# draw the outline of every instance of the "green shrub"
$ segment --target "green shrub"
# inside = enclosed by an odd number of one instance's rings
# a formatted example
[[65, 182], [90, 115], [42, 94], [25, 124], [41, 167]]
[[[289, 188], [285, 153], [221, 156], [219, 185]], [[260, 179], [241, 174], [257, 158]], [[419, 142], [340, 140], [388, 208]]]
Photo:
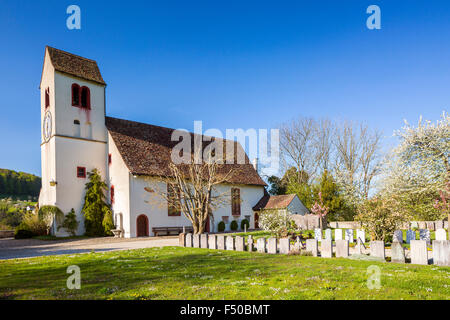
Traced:
[[38, 236], [47, 235], [48, 231], [48, 227], [45, 221], [41, 220], [37, 214], [29, 213], [24, 216], [23, 220], [20, 225], [15, 229], [18, 230], [25, 230], [30, 231], [33, 235], [34, 236]]
[[29, 230], [21, 229], [18, 227], [17, 227], [14, 234], [14, 238], [17, 239], [24, 239], [31, 238], [35, 235], [34, 234], [33, 232]]
[[225, 229], [225, 223], [222, 221], [220, 221], [218, 225], [218, 230], [219, 232], [223, 232]]
[[70, 212], [66, 215], [63, 222], [61, 226], [58, 227], [58, 231], [60, 228], [64, 228], [67, 231], [73, 236], [77, 235], [76, 234], [76, 231], [78, 227], [79, 223], [76, 219], [76, 215], [73, 208], [72, 208]]
[[230, 225], [230, 229], [233, 231], [236, 231], [238, 228], [238, 224], [236, 220], [233, 220]]
[[250, 229], [249, 228], [249, 221], [247, 219], [243, 219], [241, 222], [241, 230], [244, 230], [245, 228], [246, 225], [246, 230]]

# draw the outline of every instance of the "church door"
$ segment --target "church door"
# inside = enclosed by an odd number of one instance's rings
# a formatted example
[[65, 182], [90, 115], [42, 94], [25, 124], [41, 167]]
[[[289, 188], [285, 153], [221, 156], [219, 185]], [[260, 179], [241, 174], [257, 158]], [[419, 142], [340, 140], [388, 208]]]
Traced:
[[254, 213], [255, 229], [259, 229], [259, 216], [257, 212]]
[[140, 215], [137, 219], [137, 237], [144, 237], [149, 236], [149, 224], [148, 219], [146, 215]]

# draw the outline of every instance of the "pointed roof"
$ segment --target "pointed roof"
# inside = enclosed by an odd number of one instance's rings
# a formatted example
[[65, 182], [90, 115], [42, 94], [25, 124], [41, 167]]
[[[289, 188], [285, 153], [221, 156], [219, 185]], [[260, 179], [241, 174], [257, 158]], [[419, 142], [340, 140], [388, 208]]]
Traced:
[[[129, 170], [134, 175], [159, 176], [170, 176], [171, 172], [169, 168], [171, 161], [171, 156], [172, 148], [180, 142], [172, 141], [171, 138], [174, 129], [167, 128], [143, 123], [120, 119], [110, 117], [106, 117], [106, 126], [121, 156]], [[231, 170], [231, 173], [226, 182], [232, 184], [257, 185], [262, 186], [266, 185], [254, 168], [246, 156], [245, 164], [228, 164], [222, 165], [218, 171], [219, 174], [227, 175]], [[241, 146], [235, 141], [235, 150]], [[191, 132], [191, 143], [195, 135]]]
[[271, 196], [267, 193], [265, 193], [265, 194], [252, 209], [256, 211], [268, 209], [286, 209], [296, 196], [296, 194], [280, 195]]
[[62, 72], [70, 75], [101, 84], [106, 85], [103, 79], [99, 69], [96, 61], [89, 59], [67, 52], [47, 46], [46, 45], [46, 50], [48, 51], [52, 64], [56, 71]]

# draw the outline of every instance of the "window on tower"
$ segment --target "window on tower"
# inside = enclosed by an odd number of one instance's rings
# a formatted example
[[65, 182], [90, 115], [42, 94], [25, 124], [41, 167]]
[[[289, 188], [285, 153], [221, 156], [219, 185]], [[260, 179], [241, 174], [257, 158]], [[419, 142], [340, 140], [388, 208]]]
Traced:
[[73, 85], [72, 83], [72, 106], [80, 107], [80, 87], [79, 85], [74, 83]]
[[77, 177], [80, 178], [86, 178], [86, 168], [84, 167], [77, 167]]
[[46, 88], [45, 91], [45, 108], [47, 108], [51, 105], [50, 104], [49, 89], [50, 88]]
[[90, 91], [88, 87], [84, 86], [81, 89], [81, 107], [84, 108], [90, 109]]
[[110, 193], [111, 204], [114, 204], [115, 200], [115, 193], [114, 186], [111, 186]]

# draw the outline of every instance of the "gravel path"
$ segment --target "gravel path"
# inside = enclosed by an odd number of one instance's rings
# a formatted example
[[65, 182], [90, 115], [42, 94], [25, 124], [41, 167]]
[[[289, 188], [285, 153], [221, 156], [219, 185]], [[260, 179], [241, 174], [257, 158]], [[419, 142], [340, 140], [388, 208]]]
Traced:
[[4, 239], [0, 239], [0, 260], [41, 256], [66, 254], [83, 253], [94, 251], [105, 251], [124, 250], [148, 248], [153, 247], [174, 246], [178, 246], [178, 237], [174, 236], [158, 237], [141, 238], [125, 239], [109, 237], [103, 238], [97, 238], [66, 240], [45, 240], [29, 239], [17, 240], [10, 238]]

